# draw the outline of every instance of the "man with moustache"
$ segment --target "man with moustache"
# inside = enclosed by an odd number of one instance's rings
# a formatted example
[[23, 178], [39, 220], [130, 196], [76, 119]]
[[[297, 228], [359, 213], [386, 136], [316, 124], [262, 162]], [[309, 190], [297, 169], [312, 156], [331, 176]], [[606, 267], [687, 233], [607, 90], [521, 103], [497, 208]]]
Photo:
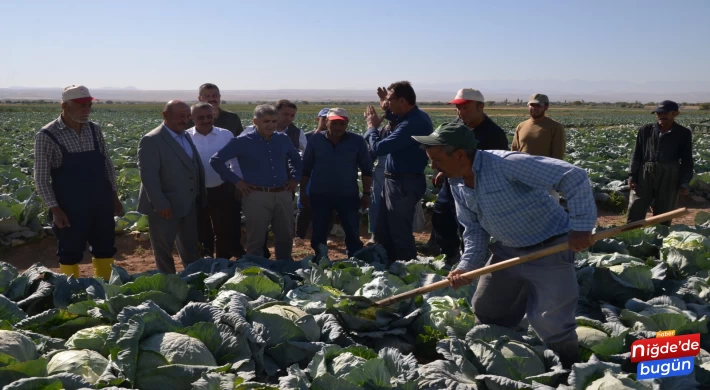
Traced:
[[[235, 137], [241, 134], [244, 130], [241, 120], [238, 114], [227, 111], [220, 108], [221, 100], [221, 94], [217, 85], [210, 83], [205, 83], [200, 86], [198, 90], [198, 101], [202, 103], [209, 103], [214, 109], [214, 126], [229, 130], [233, 135]], [[188, 128], [189, 128], [195, 125], [192, 118], [188, 124]]]
[[[232, 255], [232, 211], [235, 200], [235, 192], [232, 185], [223, 181], [209, 164], [210, 158], [225, 146], [234, 137], [230, 131], [214, 126], [213, 114], [214, 108], [208, 103], [199, 103], [191, 106], [191, 118], [197, 125], [186, 130], [194, 143], [205, 171], [205, 180], [208, 203], [207, 207], [198, 208], [197, 216], [198, 222], [198, 236], [204, 256], [229, 259]], [[235, 159], [229, 162], [230, 167], [235, 173], [240, 174], [239, 164]], [[208, 236], [207, 231], [215, 233]]]
[[[679, 194], [687, 197], [690, 188], [689, 184], [693, 175], [692, 142], [692, 131], [678, 124], [675, 119], [679, 114], [679, 107], [677, 103], [669, 100], [660, 102], [653, 112], [657, 119], [656, 123], [643, 126], [639, 129], [634, 149], [631, 156], [629, 175], [629, 184], [631, 188], [630, 201], [627, 222], [634, 222], [645, 218], [649, 206], [653, 205], [653, 216], [674, 210], [677, 204]], [[670, 226], [671, 221], [666, 221], [663, 225]]]
[[[518, 151], [534, 155], [556, 158], [562, 160], [564, 159], [566, 138], [564, 126], [560, 123], [546, 116], [546, 112], [549, 108], [549, 98], [543, 94], [534, 94], [529, 97], [528, 106], [531, 118], [521, 123], [517, 126], [511, 148], [512, 151]], [[550, 194], [557, 200], [559, 200], [559, 192], [550, 189]]]
[[[294, 223], [293, 204], [293, 193], [301, 177], [302, 161], [298, 152], [287, 135], [276, 131], [277, 119], [277, 110], [271, 105], [260, 105], [255, 108], [253, 120], [254, 130], [243, 134], [233, 139], [210, 159], [210, 164], [223, 180], [232, 183], [242, 195], [247, 230], [246, 253], [252, 255], [263, 256], [266, 236], [270, 223], [274, 232], [276, 259], [291, 259]], [[225, 165], [235, 157], [238, 161], [243, 175], [237, 175]], [[289, 173], [286, 172], [287, 161], [291, 168]]]
[[[440, 253], [446, 255], [446, 261], [450, 264], [456, 263], [460, 259], [461, 241], [459, 236], [463, 231], [463, 227], [457, 222], [455, 205], [451, 195], [451, 188], [443, 172], [438, 172], [434, 179], [434, 185], [441, 188], [434, 205], [432, 217], [432, 236], [434, 240], [418, 249], [425, 253], [430, 252], [434, 250], [433, 246], [438, 246]], [[479, 150], [508, 150], [508, 141], [505, 131], [496, 124], [484, 113], [485, 103], [484, 97], [480, 91], [469, 88], [465, 88], [458, 91], [455, 98], [448, 103], [456, 106], [458, 119], [455, 123], [461, 123], [467, 126], [473, 133], [476, 139]]]
[[[363, 247], [359, 234], [359, 209], [370, 206], [370, 190], [372, 183], [372, 164], [367, 145], [362, 136], [347, 131], [349, 116], [347, 110], [340, 108], [333, 108], [327, 114], [327, 130], [313, 135], [304, 152], [303, 170], [300, 199], [304, 206], [312, 209], [313, 221], [313, 230], [311, 246], [316, 253], [316, 259], [328, 253], [319, 253], [319, 248], [327, 243], [328, 229], [333, 211], [337, 212], [345, 234], [346, 252], [349, 258]], [[363, 193], [360, 197], [358, 185], [358, 170], [362, 174]]]
[[[415, 213], [426, 190], [426, 181], [424, 174], [428, 160], [425, 153], [411, 137], [418, 135], [429, 135], [433, 129], [430, 117], [416, 106], [416, 94], [411, 84], [407, 81], [401, 81], [390, 84], [384, 99], [389, 108], [384, 116], [380, 117], [372, 106], [368, 106], [365, 116], [368, 130], [364, 137], [377, 157], [387, 155], [383, 199], [383, 204], [378, 210], [378, 218], [375, 228], [375, 241], [383, 246], [387, 251], [389, 261], [417, 259], [417, 252], [413, 231]], [[397, 128], [383, 139], [378, 128], [386, 118], [398, 123]]]
[[278, 113], [276, 131], [287, 135], [297, 150], [302, 153], [305, 150], [307, 143], [306, 135], [303, 131], [293, 124], [293, 122], [297, 113], [297, 108], [296, 104], [286, 99], [282, 99], [277, 102], [275, 107]]
[[148, 216], [150, 240], [154, 252], [157, 270], [168, 273], [176, 273], [172, 252], [175, 245], [184, 266], [198, 259], [197, 208], [207, 206], [207, 196], [205, 184], [205, 172], [199, 154], [190, 137], [185, 131], [190, 117], [190, 107], [182, 101], [172, 100], [167, 103], [163, 111], [164, 120], [162, 124], [141, 138], [138, 148], [138, 165], [141, 181], [138, 211]]
[[62, 111], [59, 117], [42, 128], [35, 136], [34, 153], [34, 179], [38, 194], [47, 207], [57, 241], [60, 273], [78, 278], [80, 276], [78, 263], [82, 260], [87, 241], [91, 248], [94, 277], [101, 277], [108, 281], [116, 251], [113, 216], [123, 214], [123, 207], [117, 195], [115, 173], [100, 126], [88, 120], [94, 99], [84, 85], [72, 85], [65, 88], [62, 94]]
[[[214, 109], [214, 126], [220, 128], [230, 131], [235, 137], [241, 134], [244, 130], [241, 120], [238, 114], [224, 110], [220, 107], [221, 101], [221, 94], [218, 86], [212, 83], [205, 83], [200, 86], [198, 90], [198, 101], [204, 103], [209, 103]], [[231, 238], [232, 248], [231, 253], [234, 257], [238, 258], [246, 252], [241, 244], [241, 199], [236, 197], [232, 208], [232, 233]], [[205, 242], [214, 242], [214, 233], [211, 225], [207, 225], [204, 234]], [[186, 128], [195, 126], [192, 117]]]
[[[297, 203], [297, 210], [295, 219], [296, 223], [294, 245], [299, 244], [305, 237], [312, 221], [312, 209], [304, 207], [301, 201], [300, 192], [299, 193]], [[306, 140], [309, 141], [312, 136], [321, 132], [327, 130], [327, 122], [326, 118], [330, 108], [323, 108], [318, 114], [316, 118], [316, 126], [315, 130], [305, 133]], [[335, 212], [333, 212], [328, 231], [329, 233], [331, 231], [335, 221]], [[309, 193], [310, 183], [306, 187], [306, 193]]]
[[[486, 151], [478, 149], [477, 140], [468, 127], [454, 123], [442, 124], [431, 136], [412, 137], [424, 146], [434, 168], [444, 173], [449, 179], [458, 219], [464, 227], [464, 252], [456, 268], [450, 272], [448, 277], [454, 289], [472, 282], [461, 277], [463, 273], [565, 243], [569, 243], [569, 249], [489, 274], [480, 277], [471, 305], [478, 324], [492, 324], [512, 328], [518, 326], [525, 315], [541, 341], [558, 354], [564, 368], [568, 369], [580, 359], [575, 313], [578, 299], [578, 288], [573, 254], [592, 245], [591, 232], [596, 223], [597, 212], [592, 191], [586, 171], [561, 160], [501, 150]], [[549, 188], [560, 190], [568, 196], [569, 214], [549, 194]], [[489, 248], [493, 255], [485, 262]], [[491, 237], [496, 241], [489, 246]]]

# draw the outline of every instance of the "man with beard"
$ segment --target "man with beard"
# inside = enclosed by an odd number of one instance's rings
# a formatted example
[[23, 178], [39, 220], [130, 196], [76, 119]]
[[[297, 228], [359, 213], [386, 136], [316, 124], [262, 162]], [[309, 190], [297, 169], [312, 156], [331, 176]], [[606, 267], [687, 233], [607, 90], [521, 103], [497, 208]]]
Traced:
[[[205, 83], [200, 86], [198, 90], [198, 101], [202, 103], [209, 103], [214, 109], [214, 126], [220, 128], [230, 131], [235, 137], [241, 134], [244, 130], [241, 120], [238, 114], [223, 110], [220, 106], [221, 102], [221, 94], [217, 85], [210, 83]], [[232, 222], [231, 235], [231, 255], [238, 258], [246, 252], [241, 244], [241, 198], [236, 197], [231, 208], [231, 218]], [[205, 226], [204, 235], [205, 242], [214, 242], [214, 233], [211, 225]], [[192, 117], [187, 126], [188, 129], [196, 125]]]
[[[517, 126], [511, 148], [512, 151], [517, 151], [535, 155], [554, 158], [564, 160], [566, 138], [564, 126], [560, 123], [546, 116], [546, 112], [549, 108], [549, 98], [543, 94], [534, 94], [529, 97], [528, 108], [531, 118], [521, 123]], [[550, 189], [550, 194], [557, 200], [559, 200], [559, 192]]]
[[[629, 184], [631, 189], [629, 209], [627, 222], [637, 221], [645, 218], [649, 206], [653, 205], [653, 215], [661, 214], [676, 209], [679, 194], [686, 197], [689, 193], [689, 184], [693, 174], [692, 145], [692, 132], [674, 121], [679, 114], [679, 105], [669, 99], [659, 103], [654, 112], [658, 122], [643, 126], [639, 129], [634, 149], [631, 158], [629, 176]], [[670, 227], [671, 221], [662, 223]]]
[[164, 120], [162, 124], [141, 138], [138, 148], [138, 165], [141, 181], [138, 211], [148, 216], [150, 239], [155, 257], [156, 266], [159, 271], [170, 273], [176, 272], [173, 256], [173, 248], [177, 246], [179, 257], [185, 267], [199, 258], [198, 247], [197, 208], [207, 206], [207, 199], [204, 168], [197, 150], [186, 130], [190, 115], [190, 107], [182, 101], [172, 100], [167, 103], [162, 113]]
[[113, 216], [122, 214], [123, 208], [117, 194], [114, 167], [109, 157], [105, 141], [99, 126], [89, 120], [94, 99], [84, 85], [72, 85], [65, 88], [62, 94], [62, 111], [59, 117], [42, 128], [35, 136], [34, 155], [34, 178], [38, 194], [49, 209], [49, 214], [57, 241], [57, 254], [61, 273], [79, 278], [79, 263], [82, 259], [88, 241], [93, 257], [94, 276], [104, 278], [107, 282], [110, 277], [113, 257], [116, 252]]
[[[463, 232], [463, 228], [457, 221], [455, 208], [451, 193], [450, 186], [443, 172], [438, 172], [434, 179], [434, 185], [441, 188], [434, 205], [432, 217], [432, 240], [424, 246], [420, 247], [420, 251], [427, 253], [435, 252], [438, 245], [440, 253], [445, 255], [447, 263], [453, 264], [460, 259], [461, 241], [459, 235]], [[448, 103], [456, 106], [458, 119], [455, 123], [461, 123], [467, 126], [473, 133], [477, 141], [479, 150], [508, 150], [508, 141], [505, 131], [492, 121], [484, 112], [485, 102], [484, 97], [480, 91], [469, 88], [465, 88], [458, 91], [454, 99]]]
[[[573, 253], [591, 246], [591, 232], [595, 225], [597, 213], [592, 191], [586, 171], [561, 160], [501, 150], [478, 150], [476, 138], [467, 126], [451, 123], [440, 126], [431, 136], [412, 137], [423, 144], [434, 168], [444, 173], [449, 179], [459, 221], [464, 227], [464, 252], [456, 268], [450, 272], [448, 277], [453, 288], [457, 288], [472, 282], [461, 277], [463, 273], [512, 258], [522, 256], [567, 242], [570, 249], [481, 276], [478, 282], [471, 306], [476, 317], [476, 323], [512, 327], [517, 327], [525, 315], [541, 341], [558, 354], [564, 368], [568, 369], [580, 359], [575, 314], [578, 298], [578, 290]], [[550, 188], [561, 190], [568, 196], [569, 214], [547, 193]], [[489, 248], [493, 255], [486, 261], [491, 236], [495, 241]]]

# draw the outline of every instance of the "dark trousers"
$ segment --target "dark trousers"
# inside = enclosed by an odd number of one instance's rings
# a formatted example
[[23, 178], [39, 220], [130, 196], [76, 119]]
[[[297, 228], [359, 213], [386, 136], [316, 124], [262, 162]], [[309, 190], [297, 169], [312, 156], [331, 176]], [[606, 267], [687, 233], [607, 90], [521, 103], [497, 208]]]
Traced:
[[413, 224], [415, 212], [426, 190], [426, 180], [424, 175], [408, 175], [394, 176], [386, 174], [383, 192], [383, 201], [378, 210], [378, 218], [375, 228], [375, 240], [386, 249], [389, 261], [408, 260], [416, 259], [417, 253], [413, 232]]
[[57, 254], [60, 264], [67, 265], [77, 264], [81, 261], [88, 242], [94, 258], [112, 258], [116, 252], [113, 212], [111, 200], [107, 200], [103, 202], [93, 202], [96, 204], [86, 206], [84, 210], [68, 210], [67, 215], [71, 226], [60, 228], [53, 224], [51, 225], [57, 239]]
[[245, 254], [245, 250], [241, 242], [241, 233], [242, 221], [241, 223], [242, 215], [242, 205], [241, 198], [237, 198], [233, 203], [232, 208], [232, 237], [231, 241], [232, 253], [233, 256], [238, 259]]
[[335, 211], [339, 217], [345, 234], [345, 241], [347, 254], [349, 257], [364, 247], [359, 235], [359, 216], [360, 200], [358, 195], [349, 196], [312, 194], [310, 197], [313, 230], [311, 242], [311, 246], [316, 252], [316, 256], [325, 255], [318, 253], [318, 248], [321, 244], [326, 245], [329, 231], [328, 226], [332, 228], [333, 212]]
[[[676, 209], [679, 193], [679, 163], [660, 163], [648, 162], [643, 165], [642, 170], [639, 174], [636, 190], [631, 192], [629, 202], [627, 222], [630, 223], [636, 221], [645, 219], [649, 206], [653, 205], [653, 215], [659, 215]], [[663, 225], [670, 226], [672, 221], [667, 221], [662, 223]]]
[[437, 201], [434, 205], [432, 217], [432, 232], [435, 240], [440, 249], [441, 254], [445, 254], [447, 259], [451, 259], [460, 255], [462, 243], [459, 235], [463, 233], [463, 227], [458, 222], [456, 215], [454, 199], [452, 199], [445, 203]]
[[[233, 197], [232, 210], [231, 251], [231, 255], [238, 259], [245, 253], [244, 247], [241, 243], [241, 211], [242, 207], [240, 198]], [[204, 251], [209, 254], [214, 254], [214, 245], [215, 237], [211, 222], [202, 226], [204, 236], [201, 236], [200, 240]]]
[[312, 222], [312, 212], [311, 208], [298, 208], [295, 219], [296, 221], [296, 237], [304, 239], [310, 226]]
[[[296, 219], [296, 237], [303, 239], [305, 238], [310, 227], [312, 222], [312, 208], [298, 208], [295, 219]], [[328, 227], [328, 232], [329, 234], [332, 230], [335, 223], [336, 213], [334, 209], [331, 214], [331, 218]]]
[[198, 239], [202, 246], [202, 254], [206, 256], [211, 256], [215, 254], [217, 258], [231, 259], [232, 255], [233, 225], [233, 210], [235, 197], [234, 192], [235, 190], [233, 185], [229, 183], [224, 183], [216, 187], [207, 188], [208, 206], [197, 210], [198, 235]]

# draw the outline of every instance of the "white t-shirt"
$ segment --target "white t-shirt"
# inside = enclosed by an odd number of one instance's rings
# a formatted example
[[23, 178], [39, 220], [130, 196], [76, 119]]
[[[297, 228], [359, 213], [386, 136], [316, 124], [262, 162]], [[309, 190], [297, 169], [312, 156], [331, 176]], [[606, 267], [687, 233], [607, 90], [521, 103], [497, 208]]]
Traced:
[[[233, 138], [233, 134], [228, 130], [217, 127], [213, 127], [212, 131], [205, 136], [197, 132], [196, 128], [193, 127], [185, 131], [190, 135], [197, 150], [205, 170], [205, 184], [207, 188], [214, 188], [224, 183], [219, 175], [214, 171], [209, 162], [210, 158], [225, 146]], [[229, 160], [230, 169], [241, 178], [242, 173], [236, 158]]]

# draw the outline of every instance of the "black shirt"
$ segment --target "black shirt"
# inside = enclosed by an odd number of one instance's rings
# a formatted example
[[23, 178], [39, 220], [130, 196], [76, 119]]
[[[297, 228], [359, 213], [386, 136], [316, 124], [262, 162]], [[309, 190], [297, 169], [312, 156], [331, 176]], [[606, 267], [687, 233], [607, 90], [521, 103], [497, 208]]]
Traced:
[[630, 168], [630, 176], [633, 181], [637, 181], [642, 168], [643, 164], [647, 162], [670, 163], [680, 163], [679, 176], [680, 185], [688, 185], [693, 175], [692, 144], [692, 132], [688, 129], [676, 123], [674, 123], [670, 130], [661, 134], [658, 124], [651, 124], [643, 126], [639, 129], [634, 150], [631, 157]]
[[[478, 142], [477, 148], [480, 150], [507, 150], [509, 149], [507, 136], [504, 130], [501, 128], [486, 115], [484, 115], [484, 119], [482, 123], [477, 126], [472, 130]], [[464, 123], [459, 117], [455, 123]]]

